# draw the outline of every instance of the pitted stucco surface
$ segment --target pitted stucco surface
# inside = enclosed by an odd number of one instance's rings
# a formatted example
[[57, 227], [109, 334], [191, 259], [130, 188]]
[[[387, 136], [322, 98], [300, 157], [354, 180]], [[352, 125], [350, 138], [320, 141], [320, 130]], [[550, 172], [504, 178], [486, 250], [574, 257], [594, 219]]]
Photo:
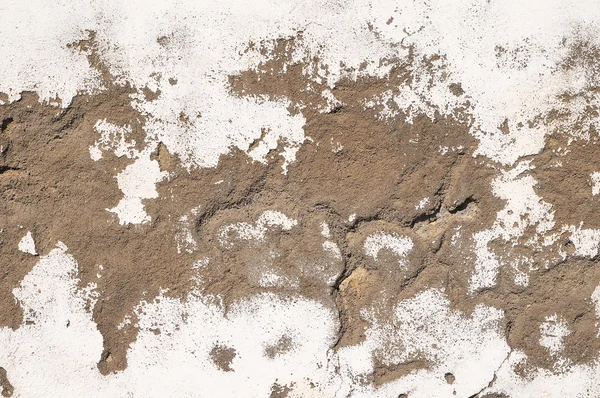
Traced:
[[0, 385], [2, 396], [27, 397], [600, 397], [600, 132], [600, 4], [595, 1], [352, 0], [258, 1], [7, 1], [0, 3], [0, 314]]

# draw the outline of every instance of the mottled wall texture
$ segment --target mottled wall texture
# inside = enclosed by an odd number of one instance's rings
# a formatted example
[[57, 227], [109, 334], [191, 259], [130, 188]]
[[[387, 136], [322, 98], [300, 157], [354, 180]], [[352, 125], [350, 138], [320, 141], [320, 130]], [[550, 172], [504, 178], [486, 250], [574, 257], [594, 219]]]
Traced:
[[2, 397], [264, 398], [307, 397], [473, 398], [600, 397], [600, 3], [596, 0], [0, 0], [0, 386]]

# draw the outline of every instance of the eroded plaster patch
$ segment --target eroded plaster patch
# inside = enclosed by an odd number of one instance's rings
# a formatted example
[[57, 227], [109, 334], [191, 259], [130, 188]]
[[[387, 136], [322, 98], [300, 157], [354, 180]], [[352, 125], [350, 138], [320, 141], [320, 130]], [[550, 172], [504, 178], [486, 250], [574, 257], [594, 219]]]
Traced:
[[[537, 195], [533, 189], [537, 182], [532, 176], [526, 173], [530, 169], [529, 162], [525, 161], [520, 163], [515, 167], [507, 171], [502, 171], [500, 176], [493, 181], [492, 188], [495, 195], [507, 201], [505, 208], [498, 212], [495, 222], [491, 229], [480, 231], [474, 234], [475, 269], [470, 280], [470, 289], [473, 291], [494, 286], [499, 268], [502, 264], [496, 254], [489, 249], [490, 242], [496, 239], [500, 239], [504, 242], [508, 242], [523, 235], [526, 228], [533, 226], [538, 234], [544, 234], [550, 231], [555, 225], [551, 204], [544, 201]], [[517, 284], [527, 285], [527, 274], [517, 274]], [[532, 265], [532, 260], [525, 259], [527, 267]], [[531, 242], [535, 245], [540, 243]]]
[[[596, 117], [587, 113], [600, 105], [596, 91], [599, 81], [596, 66], [570, 59], [578, 45], [598, 46], [598, 4], [593, 1], [476, 2], [443, 0], [406, 2], [365, 0], [294, 2], [193, 2], [128, 1], [29, 3], [8, 0], [0, 4], [0, 13], [8, 16], [0, 28], [5, 66], [0, 73], [1, 104], [18, 100], [24, 91], [32, 91], [63, 113], [78, 93], [93, 94], [106, 89], [104, 71], [119, 85], [132, 88], [131, 104], [144, 119], [145, 148], [136, 150], [129, 125], [117, 126], [101, 118], [94, 123], [98, 137], [89, 148], [90, 160], [101, 163], [107, 150], [133, 161], [115, 176], [124, 197], [109, 211], [116, 214], [121, 225], [149, 223], [143, 200], [159, 198], [156, 185], [170, 176], [151, 155], [161, 143], [189, 170], [218, 167], [221, 157], [237, 149], [263, 165], [278, 158], [285, 175], [302, 145], [311, 140], [303, 134], [307, 121], [299, 106], [288, 98], [232, 94], [228, 78], [271, 60], [277, 39], [296, 39], [289, 66], [317, 58], [319, 66], [304, 76], [330, 87], [318, 93], [326, 102], [317, 111], [327, 115], [346, 106], [335, 97], [336, 84], [345, 79], [390, 77], [396, 65], [406, 65], [408, 79], [363, 101], [366, 110], [377, 109], [379, 119], [413, 123], [424, 115], [435, 121], [439, 114], [467, 124], [479, 143], [472, 156], [484, 158], [497, 173], [490, 190], [505, 203], [491, 227], [471, 233], [474, 262], [468, 285], [471, 295], [496, 286], [501, 266], [512, 266], [515, 286], [528, 287], [532, 270], [540, 265], [531, 255], [505, 259], [491, 245], [545, 250], [567, 233], [577, 258], [594, 259], [598, 254], [600, 230], [556, 220], [551, 204], [537, 194], [533, 163], [520, 158], [540, 153], [553, 133], [592, 143]], [[219, 296], [204, 295], [199, 287], [183, 298], [161, 297], [140, 303], [137, 309], [139, 336], [129, 349], [129, 367], [120, 373], [101, 377], [96, 366], [103, 349], [101, 336], [90, 314], [98, 297], [94, 284], [79, 288], [77, 264], [63, 243], [38, 262], [13, 292], [24, 311], [23, 324], [19, 329], [0, 328], [0, 350], [17, 396], [37, 396], [42, 391], [64, 396], [79, 390], [87, 396], [156, 396], [175, 395], [238, 396], [245, 393], [268, 397], [275, 383], [290, 389], [289, 396], [460, 396], [491, 392], [527, 397], [598, 394], [598, 362], [552, 369], [535, 368], [529, 377], [522, 377], [516, 368], [527, 361], [525, 353], [510, 349], [500, 326], [503, 312], [479, 303], [468, 317], [453, 308], [443, 289], [424, 288], [395, 304], [392, 318], [380, 319], [377, 307], [360, 311], [367, 323], [364, 342], [334, 350], [340, 315], [324, 304], [297, 294], [258, 293], [237, 301], [227, 311]], [[236, 240], [263, 243], [270, 228], [290, 232], [299, 222], [276, 210], [266, 210], [255, 223], [239, 222], [221, 226], [216, 237], [223, 248], [230, 248]], [[394, 233], [376, 232], [366, 237], [362, 252], [377, 261], [383, 249], [398, 257], [400, 265], [415, 246], [412, 238]], [[540, 345], [558, 357], [570, 330], [557, 312], [540, 324]], [[419, 359], [428, 364], [379, 387], [367, 381], [379, 365], [394, 366]], [[178, 218], [177, 252], [191, 254], [200, 250], [192, 233], [193, 212]], [[263, 266], [257, 276], [260, 288], [299, 287], [299, 283]], [[346, 259], [326, 223], [322, 225], [319, 247], [339, 263]], [[222, 372], [208, 355], [215, 346], [232, 348], [231, 371]], [[286, 353], [271, 358], [264, 352], [282, 340], [291, 342]], [[35, 243], [30, 232], [18, 244], [18, 250], [36, 255]], [[464, 237], [459, 224], [450, 238], [452, 247], [461, 247]], [[592, 197], [600, 193], [598, 171], [590, 175]], [[344, 152], [343, 140], [330, 139], [332, 153]], [[413, 206], [420, 211], [430, 204], [427, 197]], [[354, 213], [346, 221], [353, 225], [361, 221]], [[438, 152], [447, 155], [456, 147], [440, 147]], [[208, 267], [209, 261], [197, 260], [196, 269]], [[338, 273], [327, 279], [332, 287]], [[133, 321], [126, 317], [119, 328]], [[568, 253], [558, 250], [564, 261]], [[597, 304], [597, 291], [590, 298]]]
[[[336, 319], [333, 312], [317, 302], [296, 296], [282, 297], [272, 294], [259, 294], [238, 302], [225, 313], [219, 299], [193, 291], [183, 300], [162, 295], [150, 302], [141, 302], [136, 311], [139, 336], [128, 352], [129, 366], [123, 372], [101, 377], [95, 363], [102, 350], [102, 339], [89, 313], [98, 298], [94, 285], [78, 288], [77, 263], [60, 242], [57, 248], [44, 256], [13, 293], [24, 308], [25, 324], [16, 331], [0, 328], [1, 345], [6, 369], [19, 396], [30, 396], [39, 391], [55, 394], [67, 394], [75, 388], [87, 396], [162, 396], [166, 395], [237, 396], [244, 391], [267, 397], [273, 382], [293, 386], [292, 396], [303, 396], [309, 391], [318, 396], [332, 396], [337, 391], [354, 396], [389, 396], [391, 391], [411, 391], [419, 397], [437, 391], [458, 392], [460, 396], [471, 394], [493, 377], [493, 373], [507, 355], [508, 349], [498, 329], [501, 311], [479, 305], [469, 318], [449, 309], [449, 302], [441, 291], [425, 290], [414, 298], [398, 303], [392, 320], [379, 323], [374, 312], [366, 311], [364, 315], [372, 321], [365, 343], [335, 351], [330, 350], [335, 341]], [[432, 369], [422, 370], [376, 389], [362, 383], [361, 376], [373, 370], [373, 359], [380, 356], [387, 364], [400, 362], [423, 354], [432, 365]], [[214, 365], [209, 354], [216, 344], [233, 348], [236, 354], [231, 363], [232, 372], [225, 372]], [[289, 349], [272, 358], [264, 351], [283, 338], [290, 339]], [[442, 377], [450, 370], [457, 381], [450, 387]], [[485, 365], [475, 359], [486, 357]]]

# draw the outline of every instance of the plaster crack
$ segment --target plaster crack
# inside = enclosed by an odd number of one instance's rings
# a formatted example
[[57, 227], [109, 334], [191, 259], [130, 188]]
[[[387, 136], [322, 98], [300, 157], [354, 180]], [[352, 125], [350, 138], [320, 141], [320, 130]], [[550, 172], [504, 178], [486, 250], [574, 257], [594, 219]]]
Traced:
[[482, 393], [487, 389], [491, 388], [492, 386], [496, 381], [497, 377], [497, 373], [503, 366], [510, 357], [513, 351], [514, 350], [510, 349], [503, 361], [500, 364], [493, 373], [493, 377], [492, 378], [487, 384], [487, 385], [482, 388], [476, 393], [469, 397], [470, 398], [478, 398], [480, 395]]

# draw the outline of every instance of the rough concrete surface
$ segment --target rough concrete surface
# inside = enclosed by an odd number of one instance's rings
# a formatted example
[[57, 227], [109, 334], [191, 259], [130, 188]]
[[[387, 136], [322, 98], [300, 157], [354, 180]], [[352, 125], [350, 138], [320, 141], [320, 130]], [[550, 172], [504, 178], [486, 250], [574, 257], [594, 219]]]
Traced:
[[436, 397], [600, 397], [600, 3], [595, 1], [537, 0], [274, 0], [240, 1], [151, 0], [31, 1], [0, 1], [0, 339], [0, 388], [3, 397], [388, 397], [397, 398]]

